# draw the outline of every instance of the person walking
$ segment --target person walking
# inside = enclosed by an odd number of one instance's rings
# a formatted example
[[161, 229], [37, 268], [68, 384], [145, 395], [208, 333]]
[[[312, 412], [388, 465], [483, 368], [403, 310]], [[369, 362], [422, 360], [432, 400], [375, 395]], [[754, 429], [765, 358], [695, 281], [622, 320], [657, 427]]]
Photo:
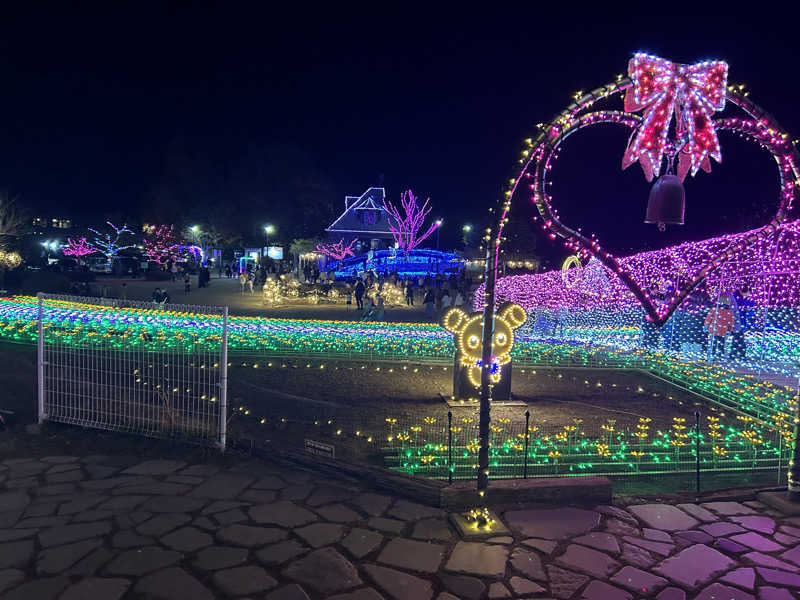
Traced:
[[228, 279], [230, 279], [231, 278], [232, 272], [231, 268], [229, 264], [226, 264], [225, 267], [225, 274]]
[[354, 292], [355, 292], [356, 304], [357, 310], [361, 310], [364, 308], [363, 299], [364, 294], [365, 290], [365, 285], [360, 277], [357, 281]]
[[247, 281], [246, 281], [248, 289], [251, 295], [254, 293], [254, 281], [255, 277], [253, 273], [251, 272], [247, 277]]
[[407, 306], [414, 306], [414, 293], [412, 280], [410, 278], [406, 281], [405, 288], [405, 293]]
[[452, 304], [452, 300], [448, 289], [446, 288], [442, 291], [441, 308], [441, 314], [445, 313], [450, 308]]
[[455, 298], [453, 304], [456, 307], [462, 307], [464, 304], [464, 297], [460, 289], [456, 287], [456, 293]]
[[247, 273], [243, 271], [239, 276], [239, 281], [241, 290], [241, 294], [244, 294], [245, 288], [247, 284], [248, 277]]
[[184, 276], [184, 291], [185, 295], [189, 294], [191, 289], [191, 285], [190, 276], [188, 272], [186, 272]]
[[711, 352], [713, 358], [724, 358], [725, 346], [725, 338], [729, 333], [733, 331], [735, 324], [733, 311], [731, 309], [731, 297], [727, 294], [721, 294], [718, 301], [718, 305], [710, 310], [706, 316], [704, 322], [705, 329], [713, 336]]
[[428, 288], [424, 295], [423, 304], [425, 308], [425, 313], [426, 319], [433, 321], [434, 320], [435, 296], [432, 288]]
[[385, 313], [384, 298], [379, 295], [378, 300], [377, 308], [374, 316], [374, 320], [379, 321], [385, 321]]
[[178, 271], [177, 264], [173, 261], [170, 268], [171, 274], [171, 278], [172, 282], [176, 282], [177, 278]]
[[734, 325], [731, 336], [732, 340], [731, 345], [730, 358], [735, 359], [742, 360], [746, 358], [746, 348], [745, 333], [750, 327], [752, 311], [755, 306], [753, 300], [749, 296], [749, 291], [744, 287], [733, 293], [731, 307], [734, 318]]

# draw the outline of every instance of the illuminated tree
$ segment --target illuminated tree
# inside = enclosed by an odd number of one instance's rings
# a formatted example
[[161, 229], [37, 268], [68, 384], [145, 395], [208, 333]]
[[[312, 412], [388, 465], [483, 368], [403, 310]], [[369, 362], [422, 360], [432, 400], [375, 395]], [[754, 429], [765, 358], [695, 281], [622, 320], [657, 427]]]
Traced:
[[357, 240], [353, 239], [347, 246], [342, 238], [339, 242], [333, 243], [320, 243], [316, 245], [316, 251], [321, 253], [330, 258], [338, 260], [354, 255], [354, 246]]
[[144, 248], [149, 260], [161, 265], [166, 264], [177, 259], [180, 251], [180, 245], [182, 241], [179, 236], [174, 230], [174, 225], [162, 225], [158, 226], [150, 226], [145, 228]]
[[11, 247], [16, 246], [16, 240], [25, 232], [26, 218], [24, 211], [19, 208], [15, 198], [9, 198], [7, 194], [0, 192], [0, 289], [4, 285], [6, 269], [15, 268], [20, 265], [22, 261], [20, 255]]
[[435, 222], [431, 223], [421, 236], [419, 231], [423, 230], [424, 222], [431, 209], [428, 205], [430, 199], [426, 200], [421, 206], [411, 190], [401, 193], [401, 205], [400, 209], [384, 199], [383, 205], [389, 216], [389, 228], [399, 248], [409, 251], [415, 248], [431, 234], [440, 226]]
[[67, 237], [67, 244], [62, 249], [63, 254], [66, 256], [74, 256], [80, 263], [83, 257], [94, 253], [98, 252], [86, 239], [85, 237], [82, 237], [77, 240]]
[[88, 229], [96, 235], [91, 243], [98, 253], [102, 254], [109, 260], [113, 261], [117, 256], [120, 251], [134, 246], [134, 244], [123, 245], [123, 237], [132, 236], [133, 232], [124, 225], [120, 228], [116, 227], [113, 223], [107, 221], [107, 225], [110, 227], [111, 231], [100, 232], [94, 229]]

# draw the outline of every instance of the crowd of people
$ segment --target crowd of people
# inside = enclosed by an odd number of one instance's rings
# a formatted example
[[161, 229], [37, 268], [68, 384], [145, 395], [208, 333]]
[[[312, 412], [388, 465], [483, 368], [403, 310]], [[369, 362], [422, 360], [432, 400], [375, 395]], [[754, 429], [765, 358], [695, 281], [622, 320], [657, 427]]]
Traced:
[[395, 273], [386, 275], [367, 272], [345, 287], [346, 302], [349, 307], [354, 297], [357, 310], [362, 311], [362, 320], [385, 320], [385, 303], [384, 287], [387, 283], [402, 290], [406, 306], [411, 307], [421, 304], [424, 310], [425, 319], [429, 321], [438, 321], [447, 309], [454, 306], [463, 306], [471, 303], [471, 289], [472, 283], [463, 271], [458, 275], [453, 274], [447, 275], [442, 274], [413, 277], [403, 277]]

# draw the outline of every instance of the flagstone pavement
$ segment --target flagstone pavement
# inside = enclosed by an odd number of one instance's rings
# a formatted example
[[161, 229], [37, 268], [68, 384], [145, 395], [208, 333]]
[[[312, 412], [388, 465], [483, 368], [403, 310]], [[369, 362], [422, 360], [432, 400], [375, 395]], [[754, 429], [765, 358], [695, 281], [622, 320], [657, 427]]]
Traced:
[[0, 461], [0, 599], [5, 600], [75, 600], [248, 598], [266, 600], [431, 600], [529, 598], [624, 600], [647, 597], [662, 600], [787, 600], [800, 598], [800, 518], [785, 518], [757, 502], [714, 502], [699, 504], [536, 508], [507, 510], [502, 516], [514, 534], [481, 542], [459, 540], [442, 510], [362, 489], [359, 484], [245, 458], [234, 466], [164, 460], [123, 459], [112, 456], [43, 456]]

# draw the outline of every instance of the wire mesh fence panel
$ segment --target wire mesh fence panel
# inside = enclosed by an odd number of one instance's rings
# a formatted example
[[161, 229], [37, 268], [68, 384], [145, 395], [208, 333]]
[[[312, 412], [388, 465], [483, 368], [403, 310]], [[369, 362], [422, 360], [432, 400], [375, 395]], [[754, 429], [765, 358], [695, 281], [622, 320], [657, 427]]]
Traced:
[[[38, 328], [39, 419], [95, 428], [133, 433], [147, 436], [177, 438], [224, 448], [226, 423], [226, 341], [227, 307], [179, 305], [40, 294]], [[208, 317], [213, 317], [215, 326], [208, 326]], [[202, 335], [197, 330], [198, 323], [204, 325]]]

